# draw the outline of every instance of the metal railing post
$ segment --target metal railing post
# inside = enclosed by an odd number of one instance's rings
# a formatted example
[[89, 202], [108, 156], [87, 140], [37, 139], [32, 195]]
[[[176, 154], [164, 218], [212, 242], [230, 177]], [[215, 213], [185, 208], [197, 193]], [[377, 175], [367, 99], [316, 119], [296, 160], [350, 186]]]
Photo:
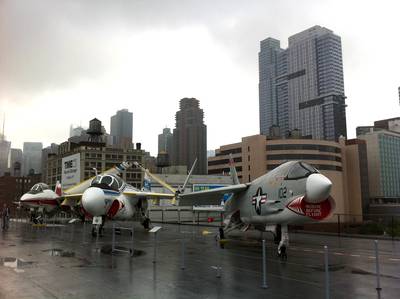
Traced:
[[112, 232], [112, 255], [115, 251], [115, 223], [113, 223]]
[[330, 298], [329, 285], [329, 268], [328, 251], [328, 246], [325, 245], [324, 247], [324, 251], [325, 269], [325, 298], [328, 299]]
[[134, 223], [132, 223], [132, 228], [131, 233], [132, 241], [131, 239], [132, 243], [132, 248], [131, 255], [133, 258], [134, 254], [134, 250], [135, 252], [134, 245]]
[[184, 270], [185, 268], [185, 241], [183, 237], [181, 240], [181, 255], [182, 253], [181, 262], [181, 269]]
[[394, 216], [392, 216], [391, 219], [391, 226], [392, 230], [391, 228], [392, 235], [391, 233], [392, 241], [394, 240]]
[[157, 233], [154, 233], [154, 246], [153, 259], [153, 263], [156, 263], [157, 247]]
[[374, 240], [375, 249], [375, 253], [376, 269], [376, 273], [377, 285], [376, 290], [379, 291], [381, 290], [380, 281], [380, 273], [379, 260], [379, 256], [378, 241], [376, 240]]
[[263, 274], [263, 282], [261, 287], [265, 289], [268, 288], [266, 276], [266, 242], [264, 238], [262, 241], [262, 254], [263, 258], [262, 260], [263, 266], [262, 264]]

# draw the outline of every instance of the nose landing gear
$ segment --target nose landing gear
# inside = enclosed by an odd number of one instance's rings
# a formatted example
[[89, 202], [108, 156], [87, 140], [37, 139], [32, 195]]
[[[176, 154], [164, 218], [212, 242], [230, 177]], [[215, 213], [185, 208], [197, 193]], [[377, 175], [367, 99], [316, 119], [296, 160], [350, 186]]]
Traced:
[[104, 228], [105, 216], [101, 216], [103, 217], [93, 217], [93, 222], [92, 229], [91, 233], [93, 237], [102, 236], [103, 234]]

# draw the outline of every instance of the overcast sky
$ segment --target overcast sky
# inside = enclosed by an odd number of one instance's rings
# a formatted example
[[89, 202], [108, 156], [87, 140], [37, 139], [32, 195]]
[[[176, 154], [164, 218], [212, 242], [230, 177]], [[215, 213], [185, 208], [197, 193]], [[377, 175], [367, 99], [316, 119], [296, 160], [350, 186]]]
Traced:
[[0, 0], [0, 121], [6, 115], [6, 135], [14, 147], [21, 148], [24, 141], [41, 141], [46, 146], [53, 142], [60, 143], [68, 138], [70, 124], [87, 126], [90, 119], [98, 117], [109, 131], [110, 116], [120, 109], [126, 108], [133, 112], [133, 139], [153, 154], [157, 155], [157, 136], [165, 126], [173, 128], [179, 101], [182, 97], [196, 97], [205, 113], [205, 122], [208, 127], [208, 149], [214, 149], [224, 144], [240, 141], [241, 137], [259, 133], [258, 98], [258, 61], [259, 41], [268, 37], [280, 38], [282, 47], [286, 47], [289, 36], [315, 25], [321, 25], [332, 30], [342, 38], [344, 66], [345, 91], [347, 98], [347, 125], [349, 137], [355, 137], [355, 126], [370, 125], [374, 120], [400, 116], [398, 89], [400, 82], [400, 1], [312, 0], [301, 1], [169, 0], [128, 0], [124, 1], [76, 0]]

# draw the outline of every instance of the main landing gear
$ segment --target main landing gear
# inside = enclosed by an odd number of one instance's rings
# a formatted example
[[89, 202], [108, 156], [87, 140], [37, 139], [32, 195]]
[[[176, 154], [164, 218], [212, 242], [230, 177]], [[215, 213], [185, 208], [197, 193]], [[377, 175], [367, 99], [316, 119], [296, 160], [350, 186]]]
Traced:
[[145, 229], [149, 229], [150, 227], [150, 219], [147, 217], [145, 217], [142, 222], [142, 224]]
[[287, 249], [289, 244], [289, 240], [288, 229], [287, 225], [277, 225], [275, 241], [278, 241], [279, 239], [278, 252], [278, 256], [282, 261], [286, 261], [287, 259]]

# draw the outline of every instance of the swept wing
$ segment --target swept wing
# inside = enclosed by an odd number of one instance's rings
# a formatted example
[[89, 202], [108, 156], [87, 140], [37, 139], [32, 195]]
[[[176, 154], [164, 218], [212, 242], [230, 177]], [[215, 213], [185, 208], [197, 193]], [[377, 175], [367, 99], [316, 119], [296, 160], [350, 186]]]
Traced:
[[220, 205], [222, 196], [225, 194], [231, 194], [229, 193], [237, 194], [246, 190], [247, 190], [250, 184], [239, 184], [230, 186], [201, 191], [178, 195], [179, 201], [179, 206], [207, 205]]

